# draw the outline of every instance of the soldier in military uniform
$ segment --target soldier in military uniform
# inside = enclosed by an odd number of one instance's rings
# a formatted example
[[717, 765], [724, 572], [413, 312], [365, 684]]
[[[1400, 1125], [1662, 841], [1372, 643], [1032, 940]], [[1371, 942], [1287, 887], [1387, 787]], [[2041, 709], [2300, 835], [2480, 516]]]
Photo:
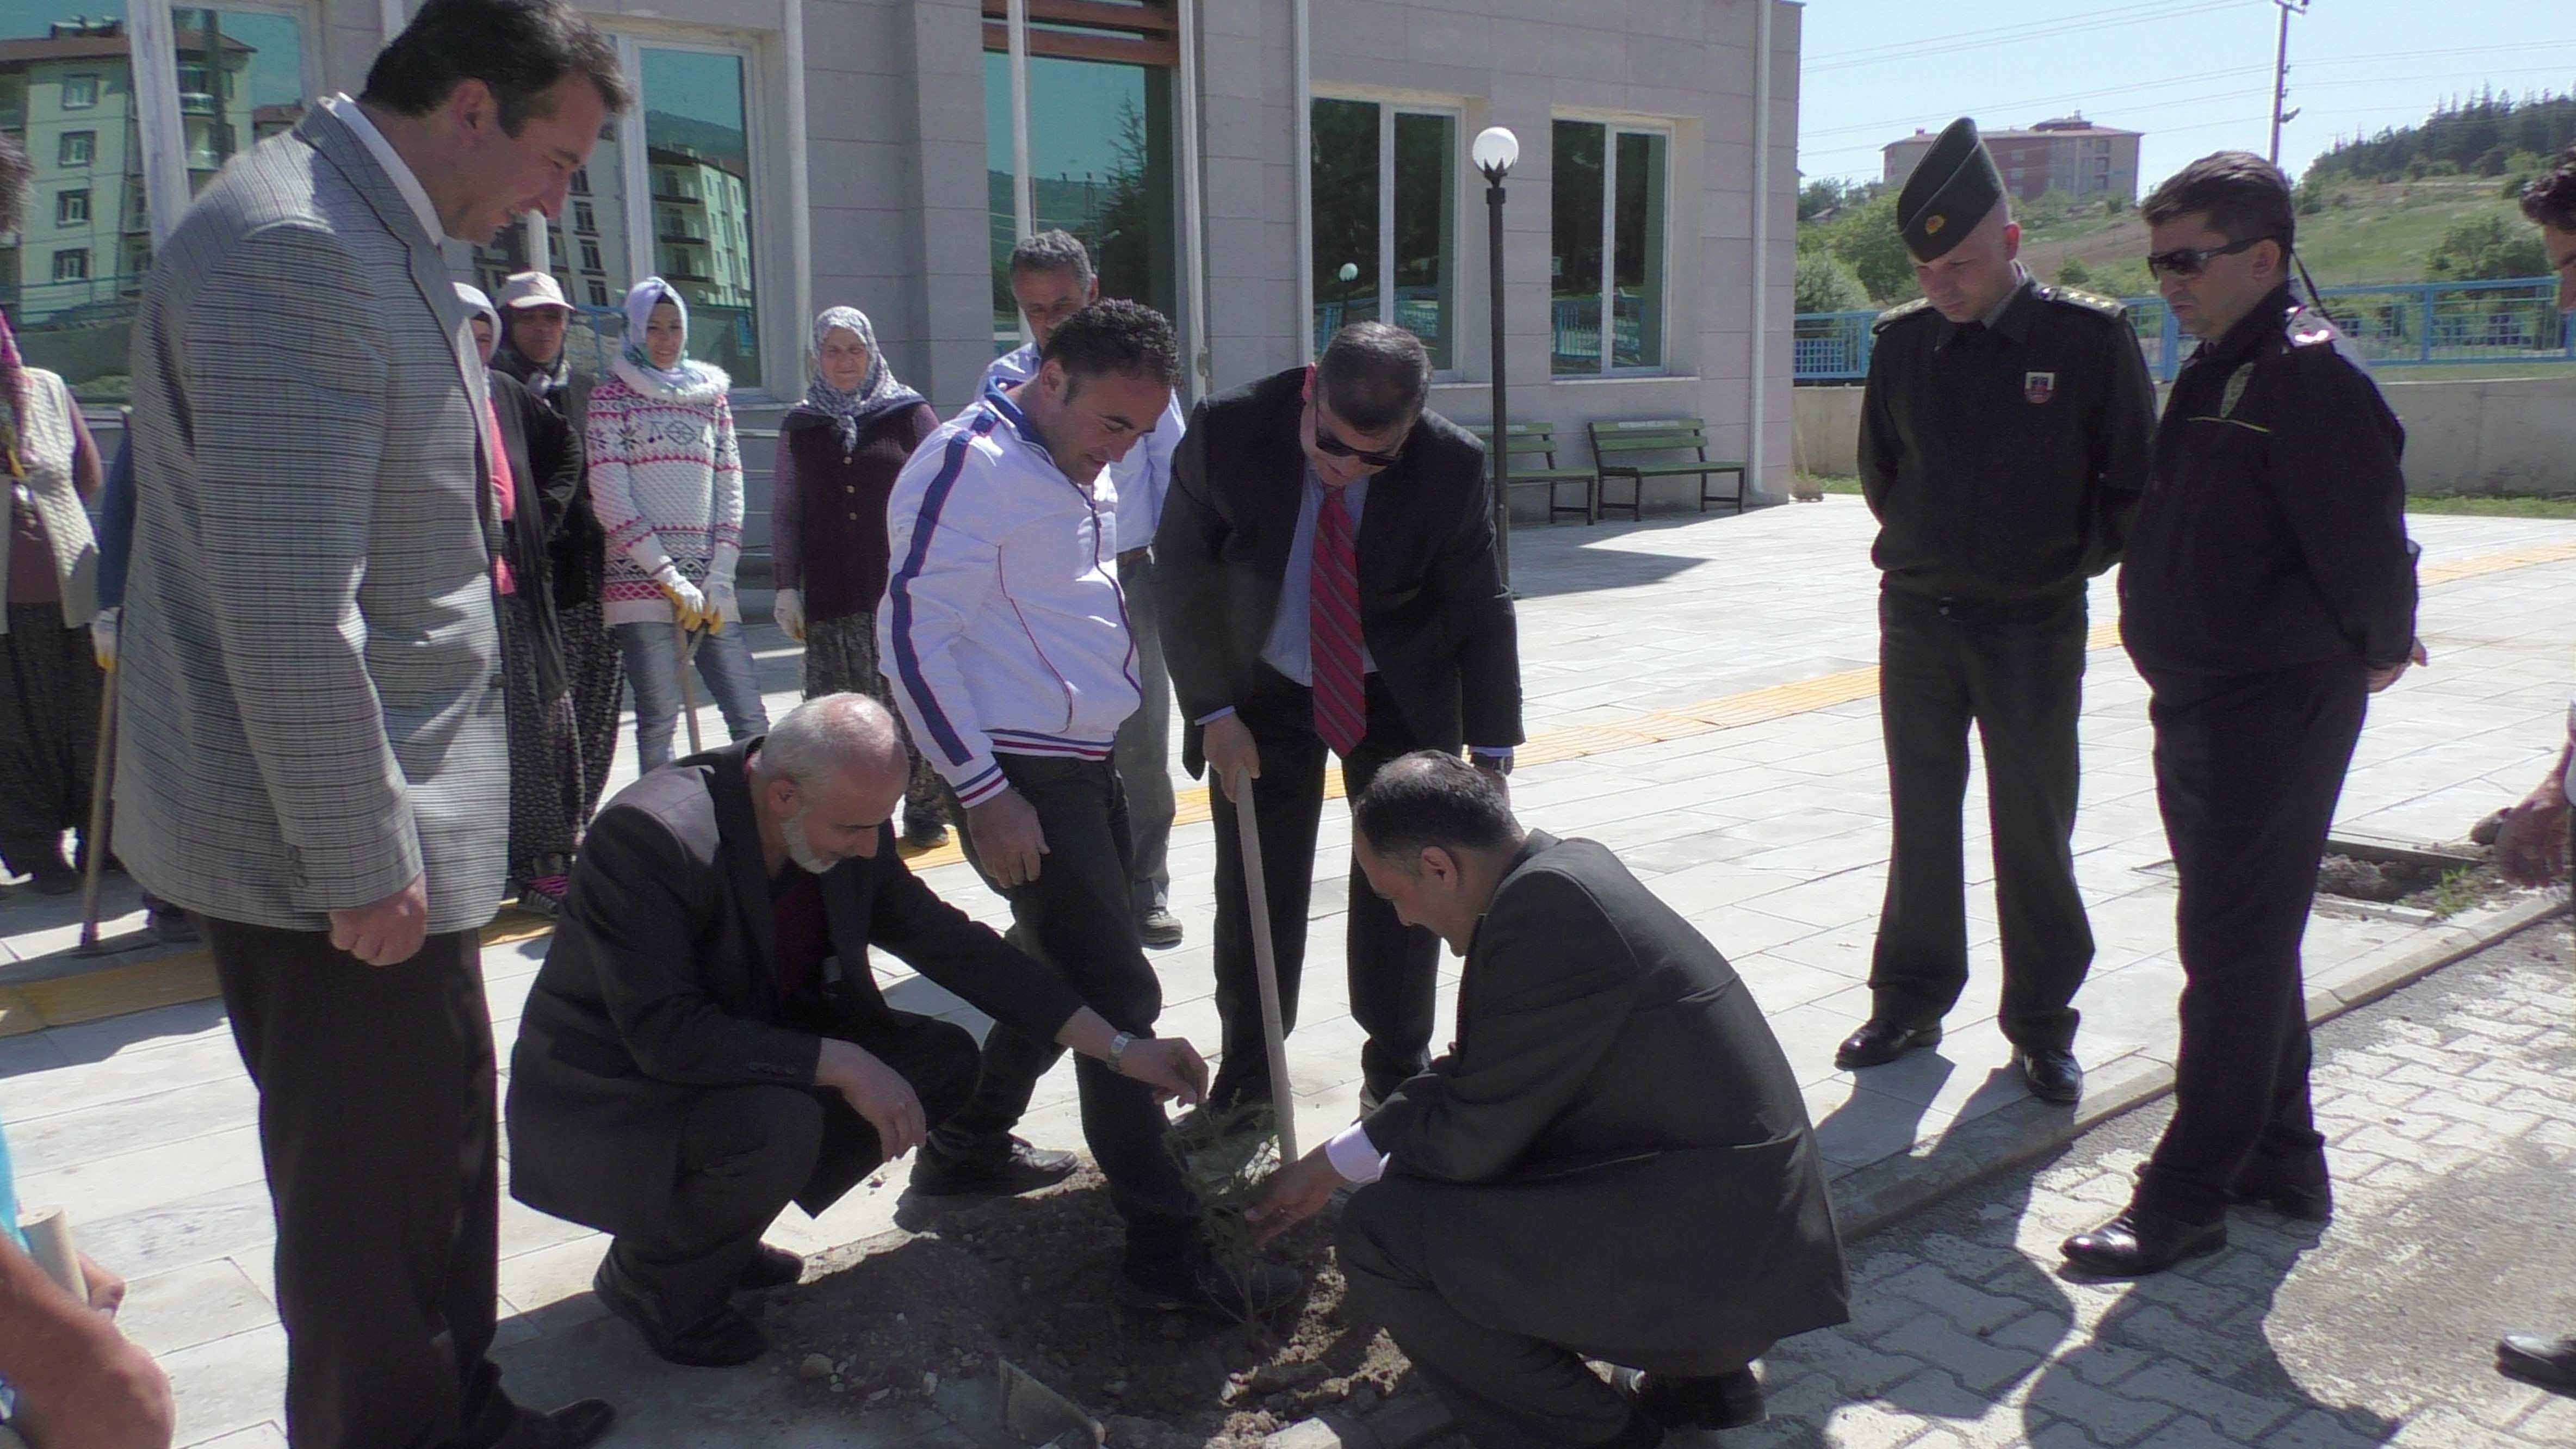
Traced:
[[2403, 430], [2330, 321], [2288, 285], [2296, 216], [2287, 178], [2261, 158], [2234, 151], [2200, 159], [2158, 188], [2140, 208], [2152, 231], [2149, 265], [2181, 327], [2202, 342], [2174, 385], [2155, 440], [2155, 463], [2121, 576], [2123, 640], [2150, 689], [2158, 794], [2179, 877], [2178, 950], [2185, 977], [2174, 1114], [2124, 1213], [2063, 1245], [2076, 1267], [2123, 1277], [2151, 1273], [2224, 1245], [2229, 1203], [2254, 1203], [2318, 1223], [2332, 1213], [2326, 1157], [2309, 1109], [2310, 1044], [2299, 953], [2321, 853], [2370, 695], [2425, 658], [2415, 639], [2415, 551], [2404, 530]]
[[1969, 981], [1962, 828], [1970, 725], [1980, 732], [1987, 772], [2003, 968], [2001, 1024], [2030, 1091], [2047, 1101], [2074, 1102], [2081, 1094], [2073, 1001], [2095, 951], [2069, 848], [2078, 795], [2078, 717], [2087, 643], [2086, 582], [2115, 563], [2148, 469], [2154, 391], [2123, 306], [2107, 299], [2034, 281], [2015, 260], [2019, 239], [1996, 167], [1971, 121], [1962, 117], [1943, 132], [1901, 191], [1896, 216], [1926, 296], [1878, 319], [1858, 449], [1865, 494], [1881, 526], [1872, 557], [1881, 570], [1881, 700], [1894, 829], [1886, 895], [1872, 967], [1873, 1012], [1836, 1056], [1846, 1070], [1874, 1066], [1942, 1040], [1942, 1020]]

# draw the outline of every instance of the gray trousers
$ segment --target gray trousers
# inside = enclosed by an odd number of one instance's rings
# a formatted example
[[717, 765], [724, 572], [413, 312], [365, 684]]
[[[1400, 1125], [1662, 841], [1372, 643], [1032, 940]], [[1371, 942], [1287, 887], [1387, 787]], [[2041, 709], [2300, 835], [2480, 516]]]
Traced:
[[1119, 554], [1118, 572], [1137, 653], [1142, 698], [1138, 711], [1125, 722], [1116, 737], [1112, 759], [1127, 798], [1132, 853], [1130, 877], [1137, 914], [1166, 904], [1169, 890], [1168, 844], [1175, 813], [1175, 797], [1169, 774], [1172, 692], [1158, 627], [1159, 614], [1149, 548], [1137, 548]]

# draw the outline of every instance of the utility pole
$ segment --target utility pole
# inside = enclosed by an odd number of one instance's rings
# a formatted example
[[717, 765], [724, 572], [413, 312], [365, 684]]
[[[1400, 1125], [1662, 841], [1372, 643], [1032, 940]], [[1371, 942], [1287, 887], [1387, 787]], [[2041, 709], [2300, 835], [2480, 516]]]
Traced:
[[2281, 132], [2283, 124], [2296, 116], [2299, 112], [2286, 110], [2287, 54], [2290, 18], [2294, 14], [2306, 14], [2311, 0], [2274, 0], [2280, 12], [2274, 95], [2271, 110], [2270, 146], [2268, 158], [2275, 166], [2279, 165]]

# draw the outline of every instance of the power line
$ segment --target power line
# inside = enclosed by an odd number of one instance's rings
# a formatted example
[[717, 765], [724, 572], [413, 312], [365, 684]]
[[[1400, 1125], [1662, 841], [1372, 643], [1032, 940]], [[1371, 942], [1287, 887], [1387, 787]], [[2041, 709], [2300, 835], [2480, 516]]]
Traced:
[[1903, 53], [1918, 45], [1963, 41], [1976, 42], [1996, 37], [2048, 32], [2076, 23], [2097, 22], [2151, 14], [2163, 8], [2161, 4], [2130, 1], [2101, 10], [2078, 12], [2042, 22], [2017, 22], [1970, 31], [1955, 31], [1921, 40], [1882, 43], [1835, 52], [1825, 52], [1807, 58], [1810, 63], [1868, 63], [1889, 53]]
[[1873, 48], [1874, 53], [1848, 52], [1843, 54], [1862, 58], [1820, 59], [1804, 64], [1806, 74], [1863, 67], [1973, 50], [1980, 51], [2028, 40], [2050, 39], [2155, 20], [2160, 22], [2226, 9], [2241, 8], [2241, 0], [2206, 0], [2202, 3], [2176, 7], [2165, 3], [2124, 7], [2116, 11], [2097, 12], [2097, 18], [2081, 24], [2058, 20], [1981, 32], [1960, 33], [1935, 39]]

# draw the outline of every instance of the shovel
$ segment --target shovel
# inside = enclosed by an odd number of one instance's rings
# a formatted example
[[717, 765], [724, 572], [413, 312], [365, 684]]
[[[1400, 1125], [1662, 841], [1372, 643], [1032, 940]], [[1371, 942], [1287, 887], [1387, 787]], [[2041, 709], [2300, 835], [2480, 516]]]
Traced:
[[98, 728], [98, 743], [93, 773], [93, 793], [87, 830], [81, 838], [85, 853], [82, 927], [75, 955], [92, 956], [103, 953], [99, 932], [101, 877], [108, 857], [117, 718], [117, 670], [113, 664], [104, 670]]
[[1298, 1161], [1293, 1092], [1288, 1072], [1275, 950], [1251, 774], [1247, 771], [1238, 775], [1235, 806], [1250, 912], [1267, 1058], [1283, 1164]]

